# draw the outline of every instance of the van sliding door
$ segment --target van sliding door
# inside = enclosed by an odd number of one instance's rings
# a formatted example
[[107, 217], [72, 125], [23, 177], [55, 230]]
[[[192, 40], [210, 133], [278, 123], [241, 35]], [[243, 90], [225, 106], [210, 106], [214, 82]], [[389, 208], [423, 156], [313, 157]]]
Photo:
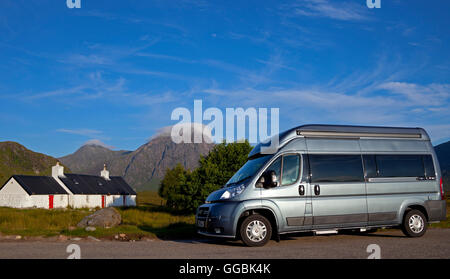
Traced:
[[308, 154], [310, 169], [310, 183], [313, 212], [313, 228], [317, 229], [324, 228], [357, 227], [362, 226], [366, 226], [368, 219], [366, 189], [364, 178], [363, 164], [358, 141], [350, 139], [307, 139]]

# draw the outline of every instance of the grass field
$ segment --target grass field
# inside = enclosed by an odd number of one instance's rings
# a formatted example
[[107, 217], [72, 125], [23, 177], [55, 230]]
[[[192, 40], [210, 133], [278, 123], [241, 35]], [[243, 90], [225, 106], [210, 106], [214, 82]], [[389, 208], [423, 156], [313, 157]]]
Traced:
[[195, 221], [194, 215], [182, 215], [171, 212], [164, 208], [164, 201], [154, 192], [143, 192], [138, 194], [137, 207], [125, 208], [117, 208], [122, 216], [122, 224], [118, 227], [107, 229], [97, 228], [97, 230], [92, 232], [88, 232], [80, 228], [76, 228], [76, 224], [83, 218], [88, 215], [94, 213], [86, 209], [56, 209], [52, 210], [40, 209], [22, 209], [0, 208], [0, 233], [10, 235], [33, 236], [53, 236], [57, 235], [76, 236], [82, 237], [90, 235], [91, 236], [105, 238], [112, 238], [116, 235], [121, 234], [126, 234], [128, 239], [138, 239], [142, 237], [176, 238], [181, 237], [188, 237], [195, 234], [195, 229], [193, 225]]
[[[57, 209], [53, 210], [37, 209], [22, 209], [0, 208], [0, 233], [7, 235], [34, 236], [52, 236], [63, 235], [75, 237], [80, 237], [93, 236], [99, 238], [108, 238], [112, 239], [117, 235], [122, 234], [126, 234], [126, 239], [139, 239], [143, 237], [174, 238], [189, 238], [195, 235], [195, 229], [194, 225], [195, 219], [194, 215], [183, 215], [168, 211], [164, 206], [164, 200], [159, 197], [156, 192], [142, 192], [138, 194], [137, 207], [127, 208], [118, 208], [122, 218], [122, 224], [117, 227], [108, 229], [98, 228], [96, 231], [88, 232], [80, 228], [76, 228], [76, 224], [84, 217], [94, 212], [87, 209]], [[450, 228], [450, 200], [447, 198], [447, 220], [442, 222], [429, 225], [433, 228]]]

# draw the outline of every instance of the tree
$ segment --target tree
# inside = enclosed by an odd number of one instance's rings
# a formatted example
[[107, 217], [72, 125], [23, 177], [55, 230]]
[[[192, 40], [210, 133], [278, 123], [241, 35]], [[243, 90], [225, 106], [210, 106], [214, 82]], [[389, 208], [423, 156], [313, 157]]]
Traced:
[[160, 192], [160, 196], [167, 200], [167, 205], [178, 210], [185, 210], [193, 213], [197, 207], [202, 204], [210, 193], [222, 187], [242, 166], [247, 160], [248, 155], [253, 147], [246, 141], [243, 143], [224, 143], [216, 145], [207, 156], [200, 158], [199, 167], [192, 172], [186, 171], [180, 164], [168, 171], [161, 183]]
[[184, 199], [183, 191], [184, 185], [187, 185], [187, 180], [190, 174], [189, 172], [185, 170], [181, 164], [177, 164], [173, 169], [169, 169], [166, 173], [160, 184], [159, 195], [167, 200], [166, 206], [176, 209], [179, 209], [185, 204]]

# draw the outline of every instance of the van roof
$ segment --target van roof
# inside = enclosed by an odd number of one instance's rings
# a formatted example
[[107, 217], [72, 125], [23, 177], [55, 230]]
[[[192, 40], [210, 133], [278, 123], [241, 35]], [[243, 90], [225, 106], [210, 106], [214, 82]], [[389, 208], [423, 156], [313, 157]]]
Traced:
[[[423, 128], [393, 127], [371, 126], [338, 125], [309, 124], [307, 125], [303, 125], [290, 129], [279, 134], [279, 147], [280, 147], [290, 140], [296, 137], [310, 137], [333, 138], [386, 138], [407, 139], [428, 140], [430, 139], [427, 133]], [[259, 144], [249, 153], [249, 158], [257, 155], [260, 151], [262, 146], [270, 146], [270, 141], [268, 142]]]
[[293, 128], [287, 131], [288, 132], [296, 131], [296, 135], [313, 136], [327, 136], [331, 137], [336, 136], [371, 137], [388, 138], [412, 138], [429, 139], [428, 135], [424, 129], [420, 128], [396, 127], [368, 126], [337, 125], [324, 125], [317, 124], [313, 125], [304, 125]]

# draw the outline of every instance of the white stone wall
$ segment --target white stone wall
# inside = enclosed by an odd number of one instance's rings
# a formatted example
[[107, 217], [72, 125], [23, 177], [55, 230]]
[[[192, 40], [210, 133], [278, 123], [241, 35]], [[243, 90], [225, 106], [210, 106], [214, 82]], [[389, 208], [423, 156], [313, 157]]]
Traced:
[[[44, 208], [49, 209], [50, 198], [48, 197], [51, 195], [31, 195], [30, 198], [32, 206], [30, 207], [40, 208]], [[68, 195], [53, 195], [53, 208], [67, 208], [68, 204]]]
[[32, 195], [31, 197], [30, 195], [31, 207], [40, 208], [49, 208], [49, 196], [47, 195]]
[[[97, 207], [102, 208], [102, 195], [74, 195], [69, 197], [71, 203], [73, 208], [93, 208]], [[117, 207], [124, 206], [124, 195], [105, 195], [105, 207], [112, 207], [110, 206]], [[125, 199], [125, 206], [136, 206], [136, 195], [131, 196], [126, 194]]]
[[[30, 196], [19, 184], [14, 178], [11, 178], [0, 191], [0, 206], [4, 207], [23, 208], [49, 208], [49, 195], [34, 195]], [[67, 207], [68, 203], [68, 195], [53, 195], [53, 208], [63, 208]]]
[[11, 178], [4, 186], [0, 191], [0, 207], [7, 207], [22, 208], [31, 207], [31, 201], [30, 197], [26, 191], [20, 186], [14, 178]]
[[54, 208], [67, 208], [69, 204], [68, 205], [69, 195], [65, 194], [62, 195], [54, 195]]
[[100, 207], [101, 209], [102, 203], [101, 195], [72, 195], [71, 197], [70, 195], [71, 202], [71, 206], [74, 208], [93, 208]]

